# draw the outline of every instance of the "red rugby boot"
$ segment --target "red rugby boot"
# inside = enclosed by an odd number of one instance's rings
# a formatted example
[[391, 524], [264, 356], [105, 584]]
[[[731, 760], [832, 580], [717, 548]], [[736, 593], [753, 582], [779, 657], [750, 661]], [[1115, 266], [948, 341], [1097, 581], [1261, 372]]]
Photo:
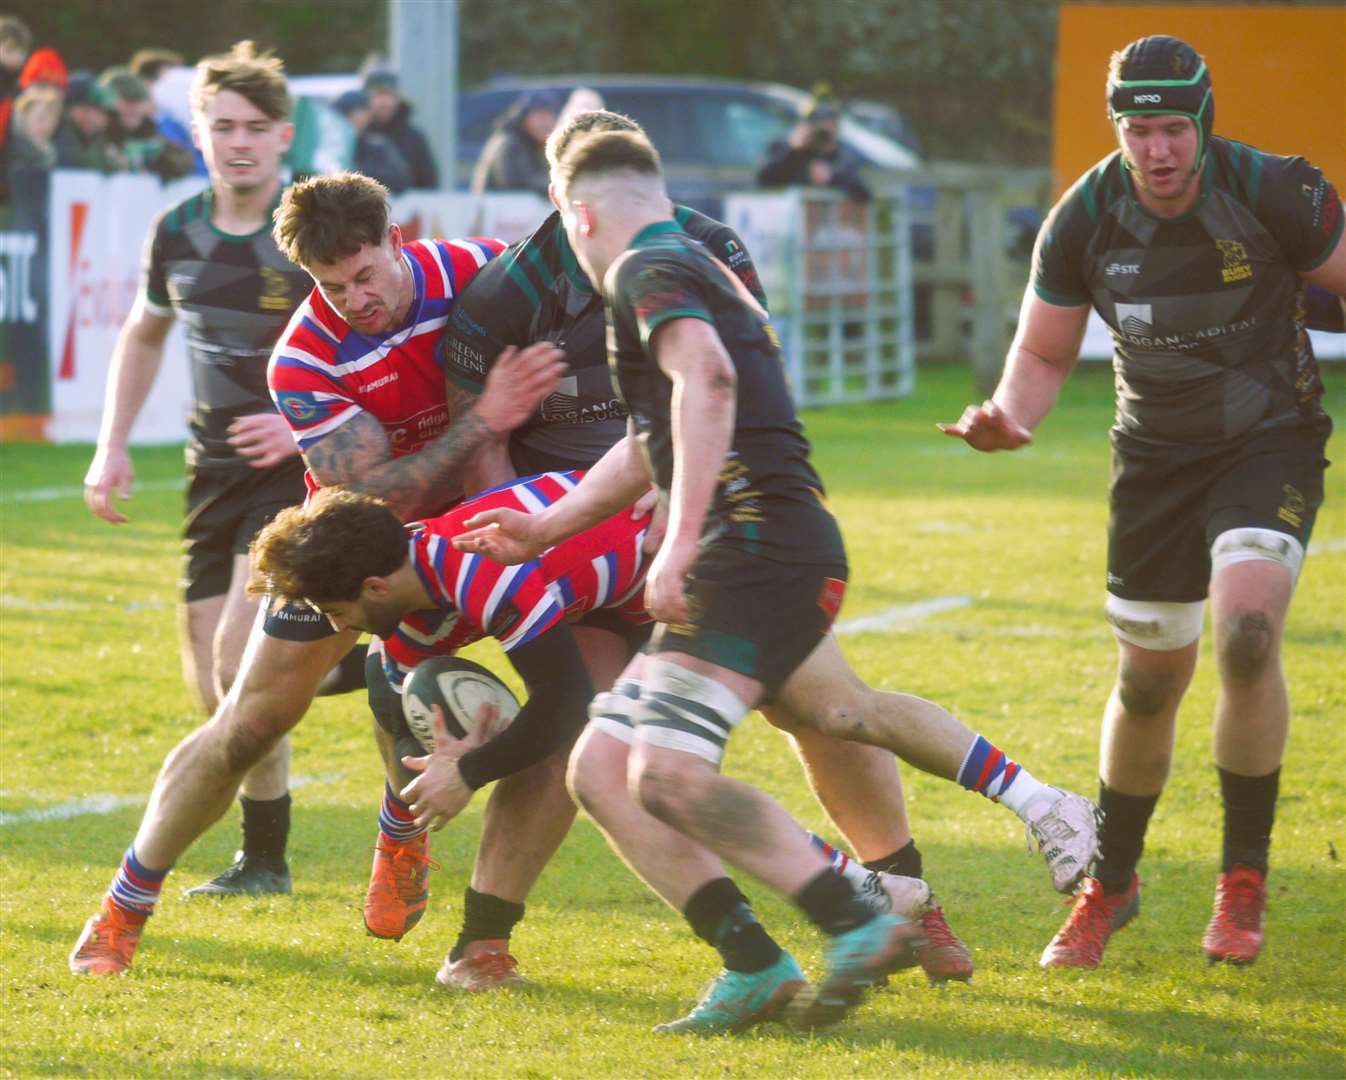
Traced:
[[1228, 874], [1222, 873], [1218, 879], [1213, 915], [1203, 937], [1203, 947], [1210, 962], [1227, 962], [1241, 965], [1255, 962], [1263, 946], [1263, 929], [1266, 901], [1265, 876], [1254, 868], [1236, 863]]

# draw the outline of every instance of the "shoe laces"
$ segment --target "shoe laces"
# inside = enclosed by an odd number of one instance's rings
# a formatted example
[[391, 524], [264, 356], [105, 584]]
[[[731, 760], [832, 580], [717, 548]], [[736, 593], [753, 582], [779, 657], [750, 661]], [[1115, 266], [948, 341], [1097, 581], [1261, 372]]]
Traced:
[[134, 947], [144, 923], [133, 923], [125, 911], [113, 904], [109, 904], [95, 923], [95, 931], [82, 953], [97, 949], [110, 951], [120, 954]]
[[381, 840], [371, 848], [377, 853], [389, 856], [393, 873], [400, 878], [408, 876], [422, 865], [436, 871], [440, 869], [440, 864], [428, 854], [427, 850], [414, 839], [401, 843], [391, 841], [385, 842]]
[[1264, 902], [1263, 892], [1260, 881], [1251, 873], [1241, 873], [1233, 870], [1220, 884], [1217, 906], [1219, 919], [1226, 920], [1241, 930], [1255, 931], [1259, 928]]
[[1074, 905], [1073, 911], [1057, 937], [1060, 944], [1073, 944], [1079, 941], [1096, 941], [1101, 939], [1111, 920], [1107, 905], [1107, 897], [1101, 884], [1091, 879], [1076, 896], [1065, 898], [1062, 902], [1063, 906]]
[[941, 909], [937, 908], [922, 916], [920, 920], [928, 947], [957, 947], [961, 944], [948, 925]]

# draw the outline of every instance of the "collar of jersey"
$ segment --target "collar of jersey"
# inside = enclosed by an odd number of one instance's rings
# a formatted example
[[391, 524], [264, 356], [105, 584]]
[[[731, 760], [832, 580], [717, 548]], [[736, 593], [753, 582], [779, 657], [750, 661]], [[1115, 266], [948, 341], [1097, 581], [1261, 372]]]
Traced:
[[655, 222], [642, 228], [632, 239], [629, 246], [633, 248], [639, 247], [664, 235], [679, 234], [685, 232], [675, 219], [664, 221]]
[[270, 231], [275, 211], [279, 206], [286, 186], [278, 185], [276, 196], [262, 225], [251, 234], [236, 234], [225, 232], [218, 228], [212, 220], [212, 209], [214, 198], [214, 186], [207, 186], [203, 191], [203, 197], [206, 223], [213, 233], [219, 238], [227, 242], [246, 243]]
[[446, 611], [455, 610], [454, 602], [446, 584], [439, 581], [432, 575], [423, 570], [417, 558], [418, 546], [428, 543], [429, 533], [423, 527], [410, 534], [408, 547], [411, 564], [427, 593], [435, 603], [439, 610]]
[[1122, 180], [1127, 197], [1142, 214], [1156, 222], [1166, 224], [1180, 223], [1189, 220], [1198, 214], [1213, 186], [1213, 154], [1208, 152], [1200, 181], [1200, 194], [1196, 203], [1187, 211], [1176, 217], [1163, 217], [1149, 211], [1137, 197], [1131, 171], [1125, 164], [1125, 159], [1122, 155]]

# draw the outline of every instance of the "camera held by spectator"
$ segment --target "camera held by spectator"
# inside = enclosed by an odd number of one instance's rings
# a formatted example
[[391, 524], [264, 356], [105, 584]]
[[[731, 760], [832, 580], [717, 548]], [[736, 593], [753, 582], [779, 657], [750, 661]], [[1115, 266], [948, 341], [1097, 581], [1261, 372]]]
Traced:
[[858, 202], [869, 201], [871, 193], [859, 174], [859, 162], [841, 142], [839, 136], [840, 113], [835, 103], [827, 96], [819, 94], [809, 99], [800, 109], [799, 120], [787, 139], [773, 143], [768, 151], [768, 158], [759, 171], [758, 184], [764, 187], [782, 187], [797, 186], [834, 187]]

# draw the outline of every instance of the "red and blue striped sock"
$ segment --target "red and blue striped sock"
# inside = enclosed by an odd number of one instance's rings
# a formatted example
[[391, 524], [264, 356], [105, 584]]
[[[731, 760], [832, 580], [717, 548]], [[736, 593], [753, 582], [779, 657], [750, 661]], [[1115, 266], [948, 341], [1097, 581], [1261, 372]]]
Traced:
[[1003, 803], [1025, 821], [1034, 821], [1060, 798], [1060, 792], [1039, 782], [1025, 769], [979, 734], [969, 749], [958, 772], [957, 780], [961, 785], [994, 801]]
[[143, 866], [135, 856], [133, 848], [128, 849], [108, 891], [108, 899], [135, 921], [143, 921], [152, 915], [166, 877], [171, 867], [160, 870], [152, 870]]
[[401, 843], [414, 839], [424, 833], [425, 829], [415, 824], [415, 817], [409, 805], [398, 798], [389, 785], [385, 784], [385, 791], [379, 817], [379, 827], [381, 832], [391, 840]]

